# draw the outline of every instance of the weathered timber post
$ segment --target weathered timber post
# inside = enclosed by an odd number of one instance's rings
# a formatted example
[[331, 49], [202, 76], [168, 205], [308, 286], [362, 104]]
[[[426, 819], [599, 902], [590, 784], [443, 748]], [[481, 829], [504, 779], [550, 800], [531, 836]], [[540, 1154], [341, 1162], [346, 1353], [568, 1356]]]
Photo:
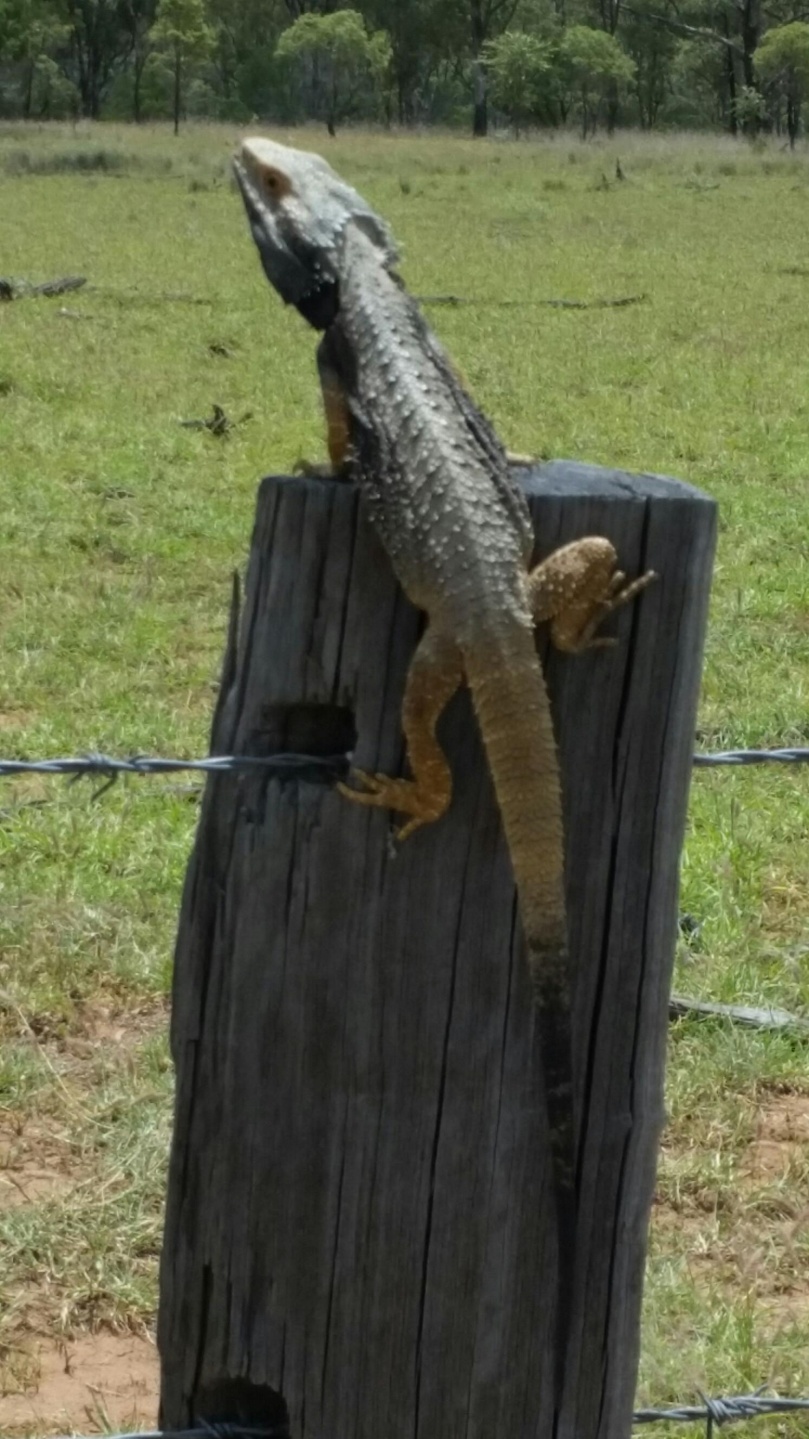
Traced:
[[[289, 1418], [293, 1439], [550, 1439], [555, 1260], [543, 1107], [531, 1074], [529, 983], [514, 929], [514, 896], [507, 853], [467, 694], [460, 694], [441, 723], [457, 786], [450, 814], [394, 851], [385, 814], [351, 805], [327, 786], [251, 774], [210, 778], [186, 883], [177, 946], [172, 1041], [178, 1088], [161, 1281], [162, 1424], [171, 1429], [198, 1418]], [[579, 1279], [562, 1439], [623, 1439], [629, 1434], [638, 1353], [642, 1274], [660, 1125], [669, 979], [675, 940], [678, 862], [685, 819], [716, 513], [704, 495], [676, 482], [556, 462], [526, 476], [542, 554], [588, 532], [611, 536], [630, 576], [653, 566], [660, 580], [609, 624], [620, 645], [579, 657], [545, 656], [564, 773], [582, 1185]], [[358, 765], [390, 772], [401, 766], [400, 697], [420, 618], [404, 601], [350, 487], [329, 481], [269, 479], [261, 487], [241, 624], [232, 624], [212, 749], [260, 756], [280, 749], [325, 754], [355, 746]]]

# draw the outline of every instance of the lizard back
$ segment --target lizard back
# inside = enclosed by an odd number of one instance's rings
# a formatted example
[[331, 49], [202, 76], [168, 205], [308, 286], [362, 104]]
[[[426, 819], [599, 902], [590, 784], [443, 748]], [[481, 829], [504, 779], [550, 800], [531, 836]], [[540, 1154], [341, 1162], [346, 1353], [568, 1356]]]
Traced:
[[351, 415], [352, 468], [397, 575], [410, 598], [441, 624], [446, 620], [460, 646], [480, 633], [481, 606], [494, 599], [489, 625], [507, 610], [530, 628], [523, 581], [534, 540], [526, 502], [510, 475], [503, 446], [491, 426], [466, 393], [412, 298], [383, 264], [376, 246], [355, 226], [349, 224], [342, 245], [338, 315], [321, 342], [321, 362], [338, 375]]

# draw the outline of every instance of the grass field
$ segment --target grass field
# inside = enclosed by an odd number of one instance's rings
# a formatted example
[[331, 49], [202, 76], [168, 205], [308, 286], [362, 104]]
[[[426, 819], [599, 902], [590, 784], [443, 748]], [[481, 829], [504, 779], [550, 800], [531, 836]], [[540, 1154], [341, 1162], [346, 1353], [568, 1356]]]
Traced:
[[[37, 280], [83, 273], [89, 286], [61, 299], [21, 299], [0, 309], [0, 757], [31, 757], [94, 750], [194, 755], [205, 752], [233, 569], [246, 559], [257, 478], [323, 449], [311, 332], [269, 294], [227, 171], [235, 130], [161, 130], [0, 126], [0, 274]], [[681, 475], [716, 496], [722, 518], [699, 736], [701, 748], [809, 743], [809, 152], [689, 137], [521, 143], [295, 132], [293, 142], [321, 149], [391, 222], [405, 249], [404, 276], [416, 294], [459, 294], [477, 303], [429, 313], [475, 394], [514, 449]], [[87, 1334], [145, 1336], [153, 1320], [171, 1084], [165, 1029], [173, 929], [197, 808], [188, 787], [143, 780], [120, 784], [93, 805], [89, 787], [36, 778], [0, 785], [0, 1434], [64, 1428], [64, 1413], [25, 1409], [38, 1380], [88, 1351]], [[640, 1398], [653, 1403], [768, 1384], [809, 1394], [809, 1060], [805, 1040], [686, 1020], [672, 1028], [666, 1128], [648, 1276]], [[700, 926], [679, 954], [677, 988], [704, 997], [809, 1011], [809, 772], [797, 767], [695, 775], [681, 904]], [[539, 301], [645, 295], [645, 302], [622, 309], [552, 310]], [[240, 423], [224, 441], [177, 422], [210, 414], [215, 401]], [[84, 1431], [128, 1416], [127, 1400], [67, 1416]], [[758, 1421], [756, 1439], [803, 1434], [802, 1422]]]

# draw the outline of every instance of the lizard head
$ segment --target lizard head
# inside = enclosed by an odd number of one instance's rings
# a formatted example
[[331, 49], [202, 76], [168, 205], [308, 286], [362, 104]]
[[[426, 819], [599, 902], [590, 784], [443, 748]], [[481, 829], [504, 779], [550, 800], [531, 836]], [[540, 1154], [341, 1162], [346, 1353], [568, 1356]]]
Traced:
[[379, 249], [386, 267], [396, 262], [395, 244], [387, 226], [354, 189], [345, 183], [320, 156], [260, 138], [244, 139], [234, 160], [234, 170], [266, 275], [285, 303], [294, 304], [314, 328], [325, 329], [333, 321], [338, 309], [338, 265], [341, 240], [349, 223], [357, 224]]

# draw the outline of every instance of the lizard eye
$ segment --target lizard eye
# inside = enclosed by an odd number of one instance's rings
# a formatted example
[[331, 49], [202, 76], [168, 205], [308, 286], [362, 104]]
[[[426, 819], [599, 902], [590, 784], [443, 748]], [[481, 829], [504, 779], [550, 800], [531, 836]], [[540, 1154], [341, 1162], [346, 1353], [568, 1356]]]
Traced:
[[270, 198], [276, 200], [281, 198], [289, 192], [290, 186], [287, 178], [274, 169], [264, 168], [262, 175], [264, 187]]

